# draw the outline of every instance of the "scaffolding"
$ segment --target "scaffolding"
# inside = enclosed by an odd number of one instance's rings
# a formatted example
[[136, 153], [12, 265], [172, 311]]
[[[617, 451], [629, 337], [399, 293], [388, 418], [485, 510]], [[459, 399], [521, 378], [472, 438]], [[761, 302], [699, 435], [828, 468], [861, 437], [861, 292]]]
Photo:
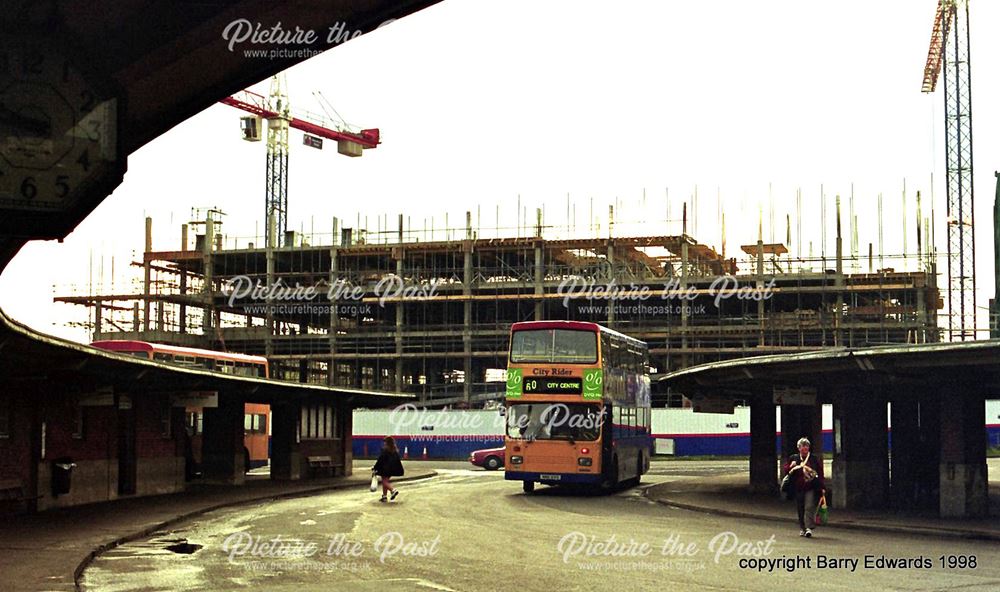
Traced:
[[[375, 229], [345, 226], [336, 218], [328, 235], [288, 232], [281, 247], [260, 247], [263, 241], [226, 237], [219, 231], [224, 213], [214, 210], [198, 211], [200, 218], [182, 226], [179, 250], [152, 250], [152, 220], [146, 220], [146, 249], [134, 266], [142, 271], [141, 290], [70, 290], [54, 300], [89, 307], [87, 327], [94, 340], [132, 339], [268, 356], [274, 378], [347, 387], [414, 393], [427, 403], [473, 405], [502, 396], [510, 324], [526, 320], [561, 319], [595, 321], [648, 342], [653, 373], [659, 374], [701, 363], [746, 356], [887, 343], [938, 342], [937, 312], [943, 305], [936, 283], [936, 266], [929, 242], [916, 257], [917, 270], [899, 271], [887, 266], [883, 255], [859, 256], [854, 235], [845, 258], [838, 229], [836, 255], [814, 259], [792, 256], [784, 243], [742, 244], [742, 259], [731, 258], [687, 234], [686, 214], [679, 234], [623, 234], [611, 208], [603, 232], [592, 225], [559, 233], [544, 225], [542, 212], [515, 229], [494, 228], [487, 238], [467, 211], [464, 226], [414, 230], [400, 214], [393, 229], [382, 217]], [[657, 403], [681, 407], [683, 399], [661, 392]]]

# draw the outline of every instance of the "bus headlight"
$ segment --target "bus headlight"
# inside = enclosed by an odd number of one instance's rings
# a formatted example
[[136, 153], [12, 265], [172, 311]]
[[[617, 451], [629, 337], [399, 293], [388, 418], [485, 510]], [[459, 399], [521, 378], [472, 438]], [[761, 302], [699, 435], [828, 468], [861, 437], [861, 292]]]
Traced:
[[512, 464], [522, 464], [523, 462], [523, 457], [521, 456], [512, 456], [511, 455], [510, 460]]
[[593, 458], [583, 457], [579, 457], [578, 460], [578, 465], [581, 466], [592, 466], [593, 462]]

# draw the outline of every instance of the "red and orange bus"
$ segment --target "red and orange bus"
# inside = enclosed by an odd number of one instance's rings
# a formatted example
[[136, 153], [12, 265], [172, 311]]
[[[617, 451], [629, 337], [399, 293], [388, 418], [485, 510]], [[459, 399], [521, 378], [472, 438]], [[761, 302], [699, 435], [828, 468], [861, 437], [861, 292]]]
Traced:
[[[265, 357], [165, 345], [140, 341], [121, 340], [93, 341], [92, 347], [181, 366], [200, 368], [234, 375], [269, 378], [269, 365]], [[269, 455], [270, 412], [267, 404], [247, 403], [245, 407], [244, 424], [244, 444], [247, 470], [267, 464]], [[185, 410], [186, 426], [192, 436], [192, 444], [196, 462], [200, 462], [203, 408], [190, 407]]]
[[613, 488], [625, 483], [637, 484], [648, 468], [652, 452], [650, 392], [647, 344], [594, 323], [573, 321], [535, 321], [512, 324], [506, 390], [505, 479], [522, 481], [525, 493], [533, 491], [536, 483], [555, 485], [576, 484]]

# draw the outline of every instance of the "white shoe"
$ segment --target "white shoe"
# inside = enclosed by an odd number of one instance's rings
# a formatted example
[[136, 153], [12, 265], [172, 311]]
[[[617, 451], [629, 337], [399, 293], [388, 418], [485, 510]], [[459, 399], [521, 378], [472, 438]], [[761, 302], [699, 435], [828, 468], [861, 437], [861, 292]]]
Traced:
[[804, 536], [807, 538], [811, 538], [813, 533], [812, 534], [812, 530], [807, 528], [804, 533]]
[[802, 529], [804, 530], [800, 530], [799, 536], [801, 537], [805, 537], [806, 535], [806, 530]]

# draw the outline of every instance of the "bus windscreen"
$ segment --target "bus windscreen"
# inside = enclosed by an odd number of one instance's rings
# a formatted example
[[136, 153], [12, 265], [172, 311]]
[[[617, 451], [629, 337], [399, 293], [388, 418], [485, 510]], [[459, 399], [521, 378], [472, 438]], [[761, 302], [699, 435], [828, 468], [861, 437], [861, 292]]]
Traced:
[[521, 403], [510, 405], [507, 410], [507, 437], [529, 440], [553, 440], [596, 441], [600, 436], [602, 420], [602, 412], [599, 406], [588, 404], [538, 403]]
[[510, 359], [514, 363], [553, 363], [576, 364], [591, 364], [597, 362], [597, 333], [589, 331], [562, 329], [537, 329], [513, 332]]

